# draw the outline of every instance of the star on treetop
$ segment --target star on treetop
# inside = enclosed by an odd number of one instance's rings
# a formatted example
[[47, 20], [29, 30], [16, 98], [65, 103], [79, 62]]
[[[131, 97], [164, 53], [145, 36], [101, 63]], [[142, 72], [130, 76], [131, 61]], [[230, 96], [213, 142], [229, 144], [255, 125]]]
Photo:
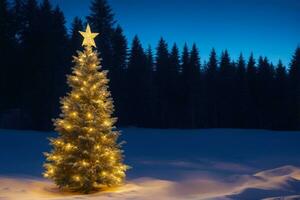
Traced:
[[84, 38], [82, 45], [82, 46], [86, 46], [90, 47], [93, 46], [91, 47], [96, 47], [96, 45], [94, 39], [99, 33], [92, 33], [90, 27], [88, 23], [86, 29], [86, 31], [85, 32], [79, 31], [79, 32]]

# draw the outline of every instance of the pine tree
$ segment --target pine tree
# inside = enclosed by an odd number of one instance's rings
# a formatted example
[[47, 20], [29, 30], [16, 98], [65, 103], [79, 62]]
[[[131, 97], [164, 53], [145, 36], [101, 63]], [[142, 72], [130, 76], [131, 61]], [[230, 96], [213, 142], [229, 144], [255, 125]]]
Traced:
[[114, 98], [115, 102], [116, 111], [116, 115], [119, 116], [119, 123], [123, 124], [122, 123], [126, 117], [126, 116], [123, 115], [125, 114], [124, 107], [125, 107], [124, 102], [124, 98], [126, 95], [125, 90], [126, 88], [124, 83], [125, 79], [125, 78], [124, 74], [127, 62], [127, 50], [128, 52], [127, 45], [127, 41], [122, 29], [121, 26], [118, 25], [116, 29], [114, 30], [112, 39], [113, 57], [112, 66], [109, 73], [110, 73], [110, 86], [112, 93], [112, 97]]
[[170, 85], [169, 104], [170, 108], [168, 112], [168, 121], [169, 127], [180, 127], [180, 124], [182, 120], [180, 119], [178, 114], [181, 110], [181, 103], [180, 98], [182, 90], [180, 90], [180, 86], [181, 88], [182, 86], [179, 75], [180, 67], [180, 61], [179, 50], [176, 44], [174, 44], [171, 50], [170, 57], [170, 71], [168, 74], [168, 80], [170, 81]]
[[52, 180], [61, 188], [87, 193], [102, 187], [109, 186], [107, 187], [117, 186], [123, 183], [127, 166], [123, 164], [123, 158], [120, 146], [117, 142], [119, 133], [114, 126], [116, 119], [111, 116], [114, 109], [108, 86], [107, 71], [98, 71], [101, 67], [97, 52], [91, 48], [95, 46], [94, 39], [98, 34], [91, 32], [88, 25], [86, 32], [80, 32], [84, 37], [83, 45], [86, 47], [82, 52], [78, 52], [78, 56], [74, 58], [75, 65], [72, 75], [68, 76], [68, 84], [71, 86], [72, 90], [67, 96], [61, 99], [62, 108], [62, 113], [58, 119], [54, 120], [54, 124], [59, 134], [59, 138], [52, 138], [51, 142], [53, 149], [50, 153], [46, 153], [47, 161], [45, 165], [46, 170], [44, 176]]
[[247, 119], [244, 117], [247, 116], [247, 111], [249, 103], [249, 97], [247, 89], [246, 74], [246, 63], [242, 54], [240, 54], [237, 64], [237, 69], [236, 76], [237, 74], [236, 81], [236, 97], [235, 114], [236, 112], [235, 119], [235, 126], [239, 128], [246, 128]]
[[206, 123], [208, 127], [218, 127], [219, 123], [218, 108], [218, 101], [219, 101], [217, 96], [218, 94], [218, 72], [219, 74], [218, 68], [218, 64], [217, 55], [215, 49], [212, 49], [207, 66], [205, 74], [205, 86], [206, 90], [205, 91], [206, 97], [206, 101], [205, 105], [206, 109], [205, 113], [207, 114], [206, 120], [207, 118], [207, 123]]
[[168, 46], [166, 42], [162, 37], [159, 41], [157, 48], [156, 62], [155, 79], [155, 83], [157, 90], [156, 99], [155, 103], [156, 101], [157, 107], [156, 105], [157, 111], [156, 109], [157, 115], [157, 122], [159, 127], [167, 128], [168, 126], [168, 112], [170, 109], [169, 101], [170, 89], [170, 79], [166, 79], [170, 72], [169, 65], [170, 67]]
[[150, 72], [148, 69], [146, 55], [138, 37], [139, 36], [135, 36], [131, 46], [129, 59], [127, 73], [127, 92], [128, 94], [127, 105], [130, 115], [130, 120], [131, 124], [137, 126], [141, 126], [145, 125], [148, 112], [148, 106], [149, 96], [148, 90], [149, 86]]
[[290, 64], [289, 77], [289, 106], [289, 118], [293, 120], [290, 120], [290, 125], [289, 125], [291, 129], [299, 129], [300, 127], [300, 77], [300, 47], [297, 47], [293, 56]]
[[248, 61], [246, 71], [246, 76], [247, 82], [246, 80], [247, 85], [247, 89], [249, 96], [248, 112], [247, 119], [248, 117], [247, 123], [247, 127], [252, 128], [257, 128], [258, 124], [257, 117], [257, 75], [256, 63], [253, 55], [251, 52], [251, 54]]
[[170, 65], [171, 69], [176, 76], [178, 76], [178, 74], [180, 70], [180, 65], [179, 50], [176, 44], [177, 43], [175, 43], [172, 48], [171, 50], [170, 57]]
[[146, 56], [148, 69], [151, 71], [153, 71], [154, 67], [154, 60], [151, 46], [149, 45], [146, 51]]
[[198, 123], [199, 117], [200, 96], [199, 95], [201, 91], [200, 90], [200, 59], [197, 46], [193, 44], [190, 54], [190, 59], [188, 65], [183, 65], [183, 70], [182, 68], [183, 80], [184, 88], [183, 93], [185, 93], [185, 104], [184, 102], [186, 112], [184, 113], [185, 119], [185, 126], [188, 127], [196, 128]]
[[273, 104], [273, 109], [274, 127], [272, 127], [276, 129], [287, 130], [288, 128], [288, 123], [289, 119], [287, 117], [289, 112], [288, 109], [288, 103], [287, 99], [288, 94], [287, 79], [287, 73], [286, 68], [282, 63], [280, 59], [279, 61], [275, 71], [274, 90], [274, 99], [272, 100]]
[[220, 112], [219, 115], [221, 121], [220, 122], [220, 126], [223, 127], [233, 127], [233, 121], [235, 113], [234, 112], [234, 104], [236, 92], [235, 89], [235, 85], [234, 81], [236, 76], [235, 75], [235, 69], [231, 62], [230, 57], [227, 50], [226, 50], [222, 53], [221, 58], [220, 64], [219, 83], [219, 87], [218, 85], [219, 90], [218, 95]]
[[146, 115], [145, 120], [147, 120], [146, 123], [144, 122], [147, 127], [151, 127], [155, 126], [156, 116], [155, 104], [153, 104], [154, 100], [154, 95], [155, 91], [156, 91], [153, 83], [154, 69], [154, 59], [152, 51], [152, 47], [149, 45], [146, 51], [146, 66], [144, 78], [145, 86], [145, 94], [146, 98], [144, 99], [145, 103], [145, 107], [148, 107], [148, 109], [145, 114]]
[[12, 107], [14, 103], [12, 102], [16, 101], [15, 95], [16, 91], [14, 86], [15, 76], [13, 76], [15, 68], [14, 64], [15, 60], [13, 54], [14, 56], [14, 36], [12, 14], [9, 9], [9, 2], [6, 0], [0, 0], [0, 58], [1, 62], [0, 85], [0, 89], [3, 94], [0, 100], [0, 109], [5, 108]]
[[[177, 124], [177, 125], [180, 128], [186, 127], [186, 116], [185, 118], [186, 112], [186, 94], [183, 92], [181, 91], [185, 91], [185, 85], [184, 69], [188, 68], [188, 67], [190, 63], [190, 56], [189, 49], [186, 43], [185, 43], [183, 47], [182, 53], [180, 57], [180, 64], [178, 67], [178, 81], [177, 86], [178, 96], [176, 100], [178, 103], [177, 109], [176, 109], [179, 114], [176, 115], [177, 119], [176, 118]], [[170, 61], [172, 64], [172, 59], [173, 61], [172, 57]]]
[[188, 66], [190, 62], [190, 56], [188, 47], [186, 43], [184, 44], [186, 45], [184, 45], [182, 54], [181, 59], [181, 64], [179, 72], [182, 73], [183, 73], [183, 69], [186, 68], [188, 68]]
[[90, 7], [91, 13], [87, 18], [88, 22], [95, 31], [102, 33], [101, 37], [97, 38], [95, 40], [103, 59], [102, 62], [103, 69], [108, 69], [112, 67], [113, 58], [112, 39], [115, 24], [114, 15], [111, 8], [108, 3], [107, 0], [93, 0]]
[[274, 86], [273, 83], [273, 70], [271, 65], [266, 57], [264, 57], [264, 58], [260, 56], [258, 60], [257, 74], [256, 93], [257, 105], [258, 111], [258, 115], [256, 115], [256, 117], [259, 121], [259, 128], [264, 128], [268, 129], [272, 127], [272, 120], [271, 120], [273, 116], [271, 113], [272, 111], [273, 91], [272, 91]]
[[[53, 42], [53, 46], [51, 48], [57, 50], [49, 53], [49, 57], [53, 57], [52, 61], [48, 67], [49, 73], [52, 78], [53, 79], [49, 79], [52, 81], [50, 87], [53, 87], [51, 96], [49, 96], [47, 100], [52, 103], [52, 107], [51, 112], [49, 118], [53, 118], [53, 116], [57, 116], [59, 112], [59, 100], [58, 102], [59, 97], [65, 94], [67, 90], [67, 86], [62, 87], [66, 81], [66, 76], [64, 75], [70, 73], [68, 58], [70, 56], [69, 52], [67, 31], [65, 25], [65, 18], [62, 12], [58, 6], [52, 11], [52, 26], [51, 24], [52, 29], [50, 33], [52, 38], [48, 37], [53, 41], [57, 42]], [[52, 126], [50, 123], [49, 130]]]
[[75, 17], [73, 20], [71, 27], [70, 45], [71, 54], [72, 52], [73, 54], [76, 50], [81, 49], [81, 39], [79, 35], [78, 36], [78, 31], [82, 30], [83, 28], [83, 24], [82, 20], [78, 17]]

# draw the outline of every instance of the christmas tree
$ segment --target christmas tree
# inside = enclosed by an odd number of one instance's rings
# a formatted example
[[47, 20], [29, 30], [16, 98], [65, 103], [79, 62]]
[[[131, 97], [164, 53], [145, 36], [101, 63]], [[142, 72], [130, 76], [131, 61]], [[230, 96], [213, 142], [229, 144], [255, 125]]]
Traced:
[[52, 180], [61, 188], [79, 192], [87, 193], [105, 187], [119, 186], [124, 182], [125, 176], [125, 171], [129, 168], [123, 162], [122, 150], [120, 148], [121, 145], [117, 142], [119, 134], [114, 125], [116, 121], [112, 116], [114, 108], [108, 87], [107, 71], [100, 71], [101, 66], [97, 51], [92, 50], [95, 46], [94, 38], [99, 34], [91, 32], [89, 25], [87, 25], [86, 32], [79, 32], [84, 38], [83, 44], [84, 48], [83, 52], [78, 52], [78, 56], [74, 58], [75, 65], [72, 75], [68, 76], [68, 83], [72, 90], [67, 96], [61, 99], [61, 107], [62, 113], [58, 119], [54, 120], [55, 129], [59, 134], [59, 137], [50, 139], [53, 149], [50, 153], [46, 153], [46, 159], [44, 176]]

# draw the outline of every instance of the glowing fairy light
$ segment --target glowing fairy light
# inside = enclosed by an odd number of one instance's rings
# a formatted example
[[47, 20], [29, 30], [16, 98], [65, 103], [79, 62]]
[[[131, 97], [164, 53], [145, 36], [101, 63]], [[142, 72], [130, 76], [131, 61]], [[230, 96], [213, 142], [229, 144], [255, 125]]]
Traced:
[[104, 120], [103, 124], [106, 126], [110, 126], [111, 124], [109, 120]]
[[67, 109], [65, 110], [69, 109], [69, 106], [67, 105], [62, 106], [65, 108], [63, 109]]
[[67, 125], [64, 127], [68, 130], [72, 129], [72, 126], [71, 125]]
[[88, 119], [91, 119], [92, 117], [92, 115], [89, 111], [86, 115]]
[[67, 150], [71, 150], [73, 147], [73, 145], [69, 143], [68, 144], [67, 143], [65, 147], [66, 149]]
[[84, 167], [89, 166], [89, 163], [85, 162], [87, 161], [83, 161], [81, 162], [82, 166], [86, 166]]
[[79, 175], [76, 175], [72, 178], [76, 181], [80, 181], [81, 179]]
[[94, 129], [93, 128], [89, 128], [88, 130], [89, 132], [93, 132]]

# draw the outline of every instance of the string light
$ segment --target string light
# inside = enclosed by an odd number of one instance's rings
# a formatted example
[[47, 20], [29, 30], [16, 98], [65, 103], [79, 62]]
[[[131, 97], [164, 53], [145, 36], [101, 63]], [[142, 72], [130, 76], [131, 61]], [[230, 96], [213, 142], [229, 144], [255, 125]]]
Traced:
[[80, 176], [76, 175], [72, 178], [76, 181], [80, 181]]
[[57, 139], [54, 143], [57, 145], [62, 145], [62, 142], [58, 140]]
[[65, 146], [66, 150], [71, 150], [73, 147], [73, 145], [72, 145], [69, 143]]
[[82, 161], [81, 164], [84, 166], [88, 166], [89, 165], [86, 161]]
[[73, 112], [70, 114], [74, 117], [77, 117], [77, 112]]
[[52, 156], [53, 160], [56, 160], [57, 158], [58, 157], [54, 155]]
[[87, 116], [88, 119], [91, 119], [92, 117], [92, 115], [89, 111], [86, 116]]
[[111, 123], [107, 120], [104, 120], [103, 124], [106, 126], [110, 126]]
[[74, 72], [79, 76], [83, 75], [80, 73], [82, 72], [77, 71]]
[[103, 140], [107, 140], [107, 136], [105, 135], [103, 135], [102, 138]]
[[72, 126], [70, 125], [66, 125], [65, 129], [66, 128], [68, 130], [72, 128]]
[[88, 131], [91, 132], [95, 129], [92, 128], [89, 128]]

